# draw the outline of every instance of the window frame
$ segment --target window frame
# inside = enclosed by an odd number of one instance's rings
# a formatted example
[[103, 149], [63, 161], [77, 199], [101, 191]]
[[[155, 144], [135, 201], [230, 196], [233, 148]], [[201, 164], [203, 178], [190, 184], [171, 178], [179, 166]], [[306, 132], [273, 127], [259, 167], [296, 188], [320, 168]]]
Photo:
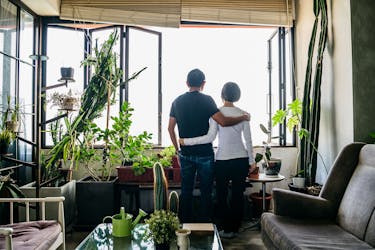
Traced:
[[[107, 29], [120, 28], [120, 34], [119, 40], [120, 46], [120, 62], [119, 66], [124, 73], [120, 80], [121, 81], [129, 79], [129, 55], [128, 51], [129, 47], [129, 41], [130, 29], [133, 29], [153, 34], [158, 36], [158, 98], [158, 135], [157, 146], [161, 146], [162, 132], [162, 73], [161, 69], [162, 51], [162, 33], [156, 31], [135, 26], [119, 25], [112, 25], [104, 27], [89, 29], [76, 28], [59, 25], [64, 23], [73, 24], [75, 23], [73, 21], [61, 20], [55, 17], [43, 17], [43, 32], [42, 53], [47, 54], [47, 42], [48, 28], [51, 27], [64, 29], [81, 31], [85, 33], [83, 42], [84, 44], [83, 59], [86, 59], [88, 54], [92, 53], [92, 45], [90, 41], [94, 32]], [[129, 101], [129, 94], [130, 90], [128, 84], [120, 85], [120, 100], [118, 104], [120, 108], [124, 101]], [[86, 88], [90, 79], [92, 71], [90, 67], [84, 66], [84, 73], [83, 80], [84, 88]], [[46, 67], [43, 63], [42, 70], [42, 87], [46, 87]], [[42, 148], [51, 148], [52, 145], [46, 145], [46, 136], [43, 132], [41, 136], [42, 140]], [[42, 123], [46, 120], [46, 112], [42, 109]], [[42, 125], [42, 130], [46, 130], [46, 124], [42, 124]], [[42, 105], [46, 102], [45, 98], [43, 96]], [[96, 145], [97, 148], [101, 148], [104, 146]]]
[[[272, 132], [273, 128], [272, 123], [272, 118], [273, 114], [271, 97], [272, 95], [272, 85], [275, 84], [272, 80], [271, 74], [273, 65], [272, 54], [272, 39], [277, 39], [278, 48], [278, 59], [277, 57], [279, 67], [278, 68], [278, 81], [279, 97], [278, 102], [279, 104], [278, 109], [287, 109], [286, 96], [287, 91], [286, 86], [287, 81], [286, 76], [286, 46], [287, 46], [285, 37], [287, 33], [289, 33], [290, 45], [290, 67], [291, 71], [290, 74], [291, 96], [292, 100], [295, 100], [296, 96], [296, 88], [294, 72], [294, 29], [292, 26], [287, 32], [285, 27], [278, 27], [275, 31], [270, 37], [267, 41], [268, 54], [268, 63], [267, 67], [269, 76], [269, 89], [267, 99], [268, 105], [268, 109], [267, 111], [269, 115], [268, 128], [271, 132], [270, 136], [272, 137]], [[287, 127], [285, 119], [284, 122], [278, 125], [279, 133], [279, 145], [277, 146], [284, 147], [290, 146], [295, 147], [296, 145], [296, 130], [293, 131], [292, 136], [292, 145], [287, 145]]]

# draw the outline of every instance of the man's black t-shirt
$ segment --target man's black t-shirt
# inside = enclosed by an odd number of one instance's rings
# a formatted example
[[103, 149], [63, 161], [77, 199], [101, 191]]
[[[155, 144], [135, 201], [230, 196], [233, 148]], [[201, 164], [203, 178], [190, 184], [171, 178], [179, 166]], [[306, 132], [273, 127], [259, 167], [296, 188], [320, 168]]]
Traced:
[[[188, 138], [200, 136], [207, 134], [209, 127], [209, 118], [219, 111], [213, 99], [209, 96], [196, 91], [192, 92], [186, 92], [175, 99], [171, 107], [170, 116], [176, 118], [180, 138]], [[203, 144], [190, 146], [181, 146], [181, 152], [183, 155], [187, 155], [208, 156], [213, 154], [212, 142], [207, 144]]]

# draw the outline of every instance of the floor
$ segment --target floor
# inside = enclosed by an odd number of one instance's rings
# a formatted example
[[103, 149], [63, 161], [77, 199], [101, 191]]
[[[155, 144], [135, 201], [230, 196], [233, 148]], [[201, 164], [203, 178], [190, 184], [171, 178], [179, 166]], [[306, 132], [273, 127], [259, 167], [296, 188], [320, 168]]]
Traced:
[[[262, 241], [258, 227], [251, 227], [255, 223], [249, 222], [243, 222], [242, 228], [241, 228], [238, 236], [232, 239], [222, 239], [223, 248], [226, 250], [240, 250], [245, 249], [260, 250], [264, 250], [266, 249]], [[89, 232], [80, 232], [75, 231], [66, 233], [66, 249], [69, 250], [75, 249], [83, 239], [87, 236]], [[245, 229], [249, 227], [252, 228]]]

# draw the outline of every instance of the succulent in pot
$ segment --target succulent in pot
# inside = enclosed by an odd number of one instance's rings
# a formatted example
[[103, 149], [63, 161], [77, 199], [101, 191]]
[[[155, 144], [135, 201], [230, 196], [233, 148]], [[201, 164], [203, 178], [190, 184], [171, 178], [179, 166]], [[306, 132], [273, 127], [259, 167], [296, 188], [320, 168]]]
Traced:
[[12, 143], [15, 138], [15, 136], [14, 132], [11, 131], [6, 129], [2, 129], [4, 130], [0, 131], [0, 154], [6, 154], [8, 150], [9, 145]]

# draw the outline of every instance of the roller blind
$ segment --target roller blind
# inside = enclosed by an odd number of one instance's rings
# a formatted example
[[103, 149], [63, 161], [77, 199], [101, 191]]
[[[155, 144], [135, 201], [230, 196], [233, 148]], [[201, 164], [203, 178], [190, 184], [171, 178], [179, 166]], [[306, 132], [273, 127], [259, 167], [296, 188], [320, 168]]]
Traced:
[[294, 0], [181, 0], [182, 6], [181, 20], [186, 21], [195, 21], [208, 22], [223, 23], [246, 24], [264, 25], [287, 26], [291, 26], [294, 18]]
[[294, 0], [106, 0], [61, 0], [61, 9], [60, 18], [65, 19], [111, 23], [141, 25], [172, 27], [179, 27], [181, 20], [186, 21], [194, 21], [203, 22], [263, 25], [290, 26], [294, 17]]
[[64, 19], [88, 21], [121, 24], [144, 25], [170, 27], [179, 27], [181, 14], [181, 0], [99, 0], [61, 0], [61, 7], [60, 18]]

